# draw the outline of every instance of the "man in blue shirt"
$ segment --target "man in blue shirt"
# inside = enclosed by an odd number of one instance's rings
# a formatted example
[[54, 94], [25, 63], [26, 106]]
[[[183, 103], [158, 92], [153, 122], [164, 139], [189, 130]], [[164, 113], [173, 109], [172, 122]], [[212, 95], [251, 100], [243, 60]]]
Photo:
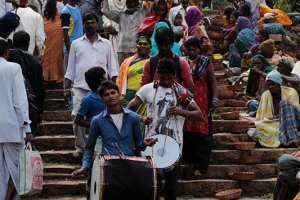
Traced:
[[135, 149], [140, 151], [144, 150], [148, 146], [152, 146], [156, 143], [157, 139], [155, 138], [147, 138], [143, 139], [143, 135], [141, 129], [139, 116], [135, 113], [125, 108], [122, 108], [120, 104], [120, 94], [118, 90], [118, 86], [110, 81], [106, 81], [101, 84], [99, 92], [100, 96], [107, 107], [107, 109], [98, 115], [93, 118], [91, 124], [88, 138], [87, 143], [84, 150], [82, 167], [71, 174], [75, 175], [75, 176], [79, 175], [84, 174], [92, 169], [94, 150], [98, 136], [101, 136], [103, 146], [102, 147], [102, 154], [111, 155], [117, 155], [134, 156], [134, 151]]

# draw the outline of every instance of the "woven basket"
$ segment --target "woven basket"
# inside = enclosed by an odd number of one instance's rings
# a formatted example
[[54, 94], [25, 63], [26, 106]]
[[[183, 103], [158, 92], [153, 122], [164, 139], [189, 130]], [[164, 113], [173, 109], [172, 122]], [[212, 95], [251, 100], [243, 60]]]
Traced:
[[234, 120], [239, 119], [240, 113], [240, 111], [234, 111], [232, 112], [220, 113], [221, 118], [225, 120]]
[[255, 147], [256, 143], [257, 142], [235, 142], [234, 145], [237, 150], [251, 150]]
[[254, 172], [231, 172], [233, 173], [228, 173], [230, 179], [237, 180], [242, 180], [249, 181], [255, 179], [256, 175]]
[[235, 93], [234, 91], [226, 90], [221, 88], [217, 90], [218, 94], [218, 98], [222, 100], [227, 99], [234, 98], [235, 94]]
[[246, 101], [236, 100], [228, 100], [227, 103], [229, 107], [245, 107], [246, 105]]
[[239, 198], [241, 195], [242, 189], [231, 189], [227, 190], [221, 191], [215, 194], [216, 198], [218, 198], [220, 200], [229, 200]]
[[239, 164], [257, 164], [261, 163], [261, 158], [258, 156], [242, 156], [244, 157], [235, 158], [236, 163]]
[[245, 85], [244, 84], [241, 84], [237, 85], [228, 85], [227, 87], [229, 90], [238, 91], [245, 88]]

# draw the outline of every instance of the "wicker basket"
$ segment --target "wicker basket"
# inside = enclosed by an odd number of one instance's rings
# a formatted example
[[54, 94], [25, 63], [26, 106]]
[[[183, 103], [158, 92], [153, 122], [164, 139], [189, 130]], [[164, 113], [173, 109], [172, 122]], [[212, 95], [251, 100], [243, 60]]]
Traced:
[[218, 98], [221, 100], [227, 99], [234, 98], [235, 94], [235, 92], [233, 91], [228, 90], [224, 89], [220, 89], [222, 88], [218, 89]]
[[239, 198], [241, 195], [242, 189], [231, 189], [227, 190], [221, 191], [215, 194], [216, 198], [220, 200], [229, 200]]
[[245, 85], [244, 84], [241, 84], [237, 85], [228, 85], [227, 87], [229, 90], [238, 91], [245, 88]]
[[245, 107], [246, 105], [246, 101], [236, 100], [228, 100], [227, 102], [228, 106], [233, 107]]
[[237, 180], [242, 180], [249, 181], [255, 179], [256, 175], [254, 172], [231, 172], [233, 173], [228, 173], [230, 179]]
[[257, 164], [261, 163], [261, 158], [258, 156], [242, 156], [244, 157], [235, 158], [236, 163], [239, 164]]
[[236, 149], [239, 150], [251, 150], [255, 147], [256, 143], [257, 142], [235, 142], [234, 144]]
[[235, 120], [239, 119], [240, 113], [240, 111], [234, 111], [232, 112], [220, 113], [221, 118], [225, 120]]

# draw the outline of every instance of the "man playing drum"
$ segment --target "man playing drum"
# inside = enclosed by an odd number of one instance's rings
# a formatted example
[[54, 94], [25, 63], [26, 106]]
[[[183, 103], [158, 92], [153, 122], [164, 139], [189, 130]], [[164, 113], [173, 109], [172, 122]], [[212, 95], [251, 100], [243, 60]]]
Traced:
[[[135, 110], [143, 103], [147, 103], [147, 119], [144, 121], [151, 122], [146, 129], [145, 137], [158, 137], [159, 141], [153, 147], [153, 148], [148, 155], [153, 156], [155, 164], [159, 172], [163, 172], [165, 180], [165, 199], [176, 199], [179, 175], [180, 173], [180, 166], [179, 162], [181, 157], [183, 137], [183, 126], [185, 118], [199, 120], [203, 120], [203, 114], [193, 99], [192, 95], [189, 91], [179, 84], [174, 82], [176, 72], [175, 67], [175, 63], [171, 59], [165, 58], [162, 58], [159, 63], [157, 69], [159, 80], [145, 85], [136, 93], [136, 97], [126, 106], [131, 110]], [[178, 150], [178, 159], [172, 159], [175, 152], [176, 146], [168, 145], [171, 143], [175, 143], [171, 141], [175, 139]], [[169, 154], [174, 163], [163, 165], [163, 159], [167, 164], [168, 155]], [[158, 173], [158, 190], [161, 190], [161, 182], [160, 173]], [[163, 142], [159, 148], [154, 148], [160, 145], [159, 142]]]
[[120, 104], [120, 95], [117, 85], [110, 81], [106, 81], [101, 84], [99, 92], [101, 98], [107, 107], [103, 112], [93, 118], [91, 122], [89, 134], [83, 155], [83, 163], [81, 168], [73, 172], [72, 175], [77, 176], [85, 174], [92, 169], [94, 152], [97, 138], [100, 136], [102, 141], [102, 145], [101, 154], [115, 156], [122, 155], [123, 157], [128, 156], [134, 156], [134, 151], [137, 150], [139, 151], [144, 150], [148, 146], [153, 146], [157, 142], [157, 138], [149, 138], [143, 139], [143, 135], [141, 129], [139, 116], [135, 113], [125, 108], [122, 108]]

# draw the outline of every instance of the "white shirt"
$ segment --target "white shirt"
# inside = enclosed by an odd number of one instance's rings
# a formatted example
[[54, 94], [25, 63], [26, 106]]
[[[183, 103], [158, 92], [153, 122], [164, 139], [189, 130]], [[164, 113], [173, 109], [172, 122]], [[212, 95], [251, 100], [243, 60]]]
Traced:
[[[118, 11], [123, 12], [126, 10], [126, 5], [125, 0], [120, 1], [120, 5], [121, 4], [118, 8], [117, 5], [118, 1], [116, 0], [108, 0], [109, 11], [110, 10], [114, 10]], [[103, 27], [107, 27], [111, 25], [113, 27], [118, 31], [119, 31], [119, 24], [109, 19], [104, 15], [102, 17], [103, 23]]]
[[175, 12], [180, 12], [182, 16], [182, 25], [183, 23], [186, 27], [187, 25], [185, 19], [186, 12], [184, 8], [183, 9], [182, 4], [179, 5], [171, 8], [169, 12], [169, 20], [172, 26], [173, 24], [172, 17], [172, 13]]
[[6, 13], [11, 11], [12, 9], [12, 4], [10, 3], [5, 3], [5, 1], [3, 0], [1, 1], [0, 2], [0, 17], [1, 17]]
[[11, 39], [13, 38], [13, 34], [18, 31], [23, 30], [27, 32], [30, 36], [30, 42], [28, 52], [32, 54], [33, 54], [36, 45], [38, 49], [40, 52], [43, 48], [44, 43], [46, 36], [44, 31], [44, 27], [43, 20], [42, 16], [34, 11], [30, 8], [29, 7], [23, 8], [22, 9], [21, 7], [17, 9], [17, 15], [19, 15], [20, 19], [20, 24], [17, 28], [9, 37]]
[[111, 44], [108, 40], [103, 38], [98, 34], [98, 40], [93, 43], [93, 44], [87, 39], [86, 35], [85, 35], [73, 41], [71, 44], [69, 55], [67, 70], [65, 76], [65, 77], [73, 82], [73, 88], [83, 89], [90, 90], [85, 80], [84, 73], [89, 69], [96, 66], [101, 67], [106, 71], [106, 75], [111, 78], [118, 75], [118, 72], [116, 63], [116, 59], [112, 49]]
[[[23, 142], [24, 138], [26, 132], [32, 132], [29, 125], [30, 123], [28, 111], [28, 105], [27, 96], [24, 83], [24, 79], [22, 73], [21, 68], [17, 63], [7, 62], [4, 58], [0, 57], [0, 92], [1, 96], [0, 101], [0, 112], [2, 116], [0, 120], [0, 143], [15, 142]], [[28, 125], [23, 125], [25, 121]]]
[[292, 71], [292, 73], [293, 73], [299, 76], [300, 78], [300, 61], [299, 61], [297, 62], [296, 62], [294, 67]]

